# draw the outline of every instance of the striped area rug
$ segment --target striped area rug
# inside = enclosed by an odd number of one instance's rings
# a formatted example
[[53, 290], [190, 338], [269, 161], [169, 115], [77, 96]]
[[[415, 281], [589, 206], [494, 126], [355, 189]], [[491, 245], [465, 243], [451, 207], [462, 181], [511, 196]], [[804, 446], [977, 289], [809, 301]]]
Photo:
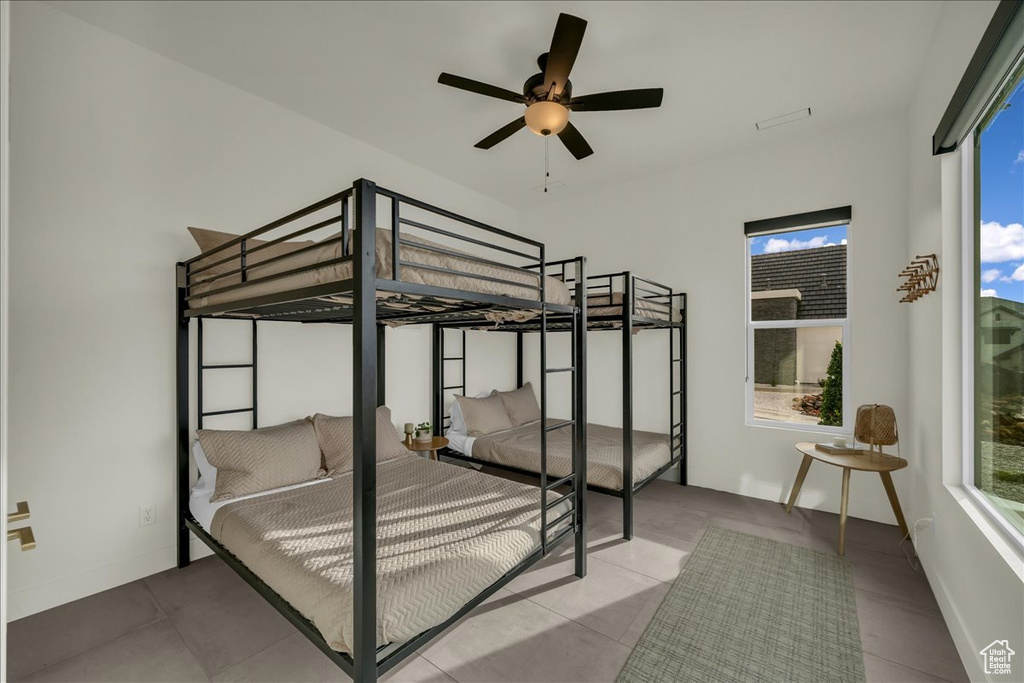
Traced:
[[651, 683], [692, 681], [789, 683], [864, 682], [865, 676], [851, 567], [846, 559], [755, 536], [712, 527], [708, 529], [651, 621], [617, 679], [623, 683]]

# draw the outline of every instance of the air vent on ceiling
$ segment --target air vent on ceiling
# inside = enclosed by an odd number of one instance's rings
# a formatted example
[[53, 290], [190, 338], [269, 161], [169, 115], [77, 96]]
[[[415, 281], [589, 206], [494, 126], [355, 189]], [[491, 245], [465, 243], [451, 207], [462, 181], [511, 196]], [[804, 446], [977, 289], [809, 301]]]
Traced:
[[808, 107], [775, 117], [771, 118], [755, 123], [755, 127], [759, 131], [789, 123], [811, 116], [811, 109]]

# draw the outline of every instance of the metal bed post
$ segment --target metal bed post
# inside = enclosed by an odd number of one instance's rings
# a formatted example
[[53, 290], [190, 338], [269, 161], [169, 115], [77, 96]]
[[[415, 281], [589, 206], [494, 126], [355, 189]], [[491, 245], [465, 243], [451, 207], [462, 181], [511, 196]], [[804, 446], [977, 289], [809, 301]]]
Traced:
[[[355, 205], [353, 307], [353, 418], [354, 440], [353, 485], [354, 638], [352, 652], [354, 680], [360, 683], [375, 683], [378, 675], [376, 655], [376, 414], [377, 360], [375, 350], [376, 336], [376, 268], [375, 245], [376, 205], [376, 185], [363, 178], [354, 183]], [[398, 224], [392, 228], [397, 233]]]
[[632, 273], [626, 271], [624, 275], [622, 308], [622, 381], [623, 479], [622, 487], [623, 503], [623, 539], [630, 540], [633, 535], [633, 497], [634, 491], [632, 471], [633, 465], [633, 323], [634, 285]]
[[516, 387], [520, 389], [523, 385], [524, 372], [523, 363], [523, 332], [516, 332]]
[[203, 351], [204, 347], [203, 322], [203, 317], [197, 318], [197, 428], [202, 429], [204, 425], [203, 417], [204, 419], [203, 398], [204, 392], [203, 379], [204, 357]]
[[444, 329], [437, 323], [433, 323], [431, 327], [432, 333], [432, 407], [433, 432], [435, 436], [443, 436], [444, 392], [443, 388], [444, 384]]
[[386, 404], [386, 348], [385, 325], [378, 323], [376, 327], [376, 347], [377, 369], [376, 389], [377, 393], [377, 400], [376, 405], [379, 407]]
[[546, 338], [547, 328], [547, 312], [546, 307], [542, 307], [541, 312], [540, 335], [540, 366], [541, 384], [540, 391], [541, 397], [540, 404], [542, 416], [540, 423], [541, 434], [540, 471], [541, 511], [541, 533], [542, 551], [546, 556], [548, 543], [547, 532], [547, 497], [548, 487], [547, 464], [547, 434], [548, 430], [547, 419], [547, 342]]
[[252, 375], [252, 429], [258, 429], [258, 382], [257, 369], [258, 365], [257, 360], [258, 356], [257, 319], [252, 319], [252, 334], [251, 353]]
[[680, 472], [680, 484], [685, 486], [687, 482], [687, 431], [688, 427], [687, 382], [687, 355], [686, 351], [687, 333], [687, 294], [682, 292], [682, 302], [681, 319], [679, 329], [680, 359], [681, 422], [681, 458], [679, 466]]
[[586, 344], [587, 330], [587, 296], [586, 257], [580, 257], [577, 263], [577, 278], [575, 294], [578, 310], [576, 314], [574, 348], [574, 398], [576, 403], [574, 410], [575, 426], [577, 442], [576, 457], [575, 503], [578, 527], [575, 539], [575, 576], [582, 578], [586, 573], [587, 530], [586, 524], [587, 474], [587, 415], [586, 411], [587, 397], [587, 348]]
[[190, 469], [189, 464], [189, 376], [189, 319], [185, 317], [188, 267], [179, 263], [176, 268], [177, 286], [176, 325], [176, 407], [177, 429], [177, 505], [178, 509], [177, 530], [177, 566], [182, 569], [190, 564], [189, 531], [184, 520], [189, 508]]

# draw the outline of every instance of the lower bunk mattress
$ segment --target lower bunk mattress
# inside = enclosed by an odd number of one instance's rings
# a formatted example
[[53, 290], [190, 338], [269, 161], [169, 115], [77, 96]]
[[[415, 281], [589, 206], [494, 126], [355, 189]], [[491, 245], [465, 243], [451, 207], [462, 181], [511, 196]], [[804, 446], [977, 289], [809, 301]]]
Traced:
[[[377, 463], [377, 646], [405, 641], [453, 616], [458, 610], [540, 547], [540, 489], [471, 470], [410, 455]], [[351, 653], [353, 638], [353, 497], [351, 472], [323, 483], [286, 489], [225, 503], [215, 510], [207, 531], [260, 578], [315, 625], [334, 650]], [[548, 535], [569, 527], [568, 519]], [[568, 511], [567, 501], [555, 510]]]
[[[475, 438], [449, 432], [450, 445], [457, 450], [478, 460], [508, 466], [535, 473], [540, 473], [541, 430], [539, 422], [532, 422], [513, 429]], [[587, 485], [618, 491], [623, 490], [623, 429], [588, 423], [587, 428]], [[638, 482], [653, 474], [671, 460], [670, 439], [667, 434], [633, 430], [633, 482]], [[547, 475], [556, 478], [564, 477], [572, 471], [572, 431], [570, 426], [547, 433]], [[558, 424], [564, 420], [548, 419], [547, 425]]]

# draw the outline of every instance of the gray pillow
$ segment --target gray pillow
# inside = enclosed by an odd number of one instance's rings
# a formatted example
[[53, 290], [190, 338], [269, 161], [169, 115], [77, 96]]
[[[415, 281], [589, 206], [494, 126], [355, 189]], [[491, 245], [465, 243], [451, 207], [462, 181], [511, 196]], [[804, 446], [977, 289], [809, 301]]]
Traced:
[[472, 436], [482, 436], [513, 428], [513, 424], [510, 420], [500, 397], [492, 395], [484, 398], [471, 398], [463, 396], [455, 396], [463, 416], [468, 434]]
[[520, 388], [512, 391], [504, 392], [494, 390], [491, 395], [500, 397], [509, 419], [513, 426], [517, 427], [541, 419], [541, 410], [531, 383], [527, 382]]
[[229, 499], [312, 480], [323, 476], [319, 446], [313, 425], [308, 418], [280, 425], [252, 430], [236, 431], [202, 429], [197, 431], [198, 439], [210, 464], [217, 468], [216, 487], [210, 502]]
[[[351, 416], [336, 417], [317, 413], [312, 419], [320, 449], [323, 453], [324, 463], [328, 476], [336, 476], [353, 470], [354, 433], [353, 420]], [[393, 425], [390, 409], [386, 406], [379, 406], [376, 411], [377, 462], [409, 454]]]

